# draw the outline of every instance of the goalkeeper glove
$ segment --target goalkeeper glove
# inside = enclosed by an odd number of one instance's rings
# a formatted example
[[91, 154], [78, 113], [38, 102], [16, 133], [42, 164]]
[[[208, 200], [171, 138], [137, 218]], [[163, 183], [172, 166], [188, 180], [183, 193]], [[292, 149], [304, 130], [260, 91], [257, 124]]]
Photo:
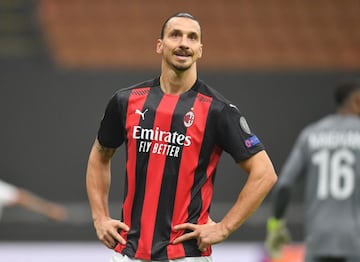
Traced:
[[281, 255], [281, 250], [283, 246], [284, 245], [290, 243], [291, 240], [289, 230], [287, 229], [285, 221], [282, 219], [277, 219], [273, 217], [272, 217], [268, 219], [267, 224], [267, 234], [265, 244], [268, 253], [271, 258], [279, 258]]

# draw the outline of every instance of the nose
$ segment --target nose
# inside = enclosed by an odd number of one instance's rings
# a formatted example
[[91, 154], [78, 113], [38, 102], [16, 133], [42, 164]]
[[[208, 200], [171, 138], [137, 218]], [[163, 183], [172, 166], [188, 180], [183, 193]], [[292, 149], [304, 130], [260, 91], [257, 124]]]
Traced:
[[184, 35], [181, 39], [180, 42], [180, 47], [185, 48], [189, 48], [188, 40], [187, 36]]

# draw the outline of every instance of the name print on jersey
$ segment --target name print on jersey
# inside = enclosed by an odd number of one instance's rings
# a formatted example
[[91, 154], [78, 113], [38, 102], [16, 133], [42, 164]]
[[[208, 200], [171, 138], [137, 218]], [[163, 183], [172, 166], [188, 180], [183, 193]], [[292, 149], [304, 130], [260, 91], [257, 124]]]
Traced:
[[182, 146], [191, 146], [191, 137], [185, 135], [178, 132], [171, 132], [162, 130], [158, 127], [151, 129], [143, 128], [140, 126], [134, 126], [133, 131], [132, 137], [136, 140], [140, 140], [138, 148], [138, 152], [145, 153], [151, 152], [151, 153], [169, 156], [174, 157], [179, 157], [179, 153]]

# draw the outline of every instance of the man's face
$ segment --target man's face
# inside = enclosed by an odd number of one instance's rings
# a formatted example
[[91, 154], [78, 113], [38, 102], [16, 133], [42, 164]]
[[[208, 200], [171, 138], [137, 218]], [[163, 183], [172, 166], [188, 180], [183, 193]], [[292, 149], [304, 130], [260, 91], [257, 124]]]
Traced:
[[184, 71], [192, 67], [194, 64], [202, 55], [201, 33], [200, 26], [197, 22], [191, 19], [182, 17], [175, 17], [169, 20], [164, 31], [164, 38], [158, 40], [157, 45], [156, 51], [158, 54], [162, 54], [164, 60], [166, 64], [176, 70], [180, 71]]

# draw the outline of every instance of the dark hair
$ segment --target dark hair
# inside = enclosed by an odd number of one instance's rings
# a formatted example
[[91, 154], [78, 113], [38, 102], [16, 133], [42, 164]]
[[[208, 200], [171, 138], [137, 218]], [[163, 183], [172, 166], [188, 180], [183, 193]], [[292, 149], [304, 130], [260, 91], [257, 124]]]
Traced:
[[179, 12], [181, 13], [177, 13], [171, 16], [167, 19], [165, 21], [162, 26], [160, 34], [160, 38], [163, 39], [164, 35], [164, 32], [168, 22], [173, 18], [178, 17], [188, 18], [193, 20], [197, 22], [200, 25], [199, 21], [192, 15], [189, 13], [183, 12]]
[[359, 79], [355, 79], [350, 81], [349, 80], [339, 83], [335, 89], [334, 96], [335, 101], [337, 105], [343, 105], [345, 101], [349, 98], [352, 93], [358, 90], [360, 90], [360, 83]]

